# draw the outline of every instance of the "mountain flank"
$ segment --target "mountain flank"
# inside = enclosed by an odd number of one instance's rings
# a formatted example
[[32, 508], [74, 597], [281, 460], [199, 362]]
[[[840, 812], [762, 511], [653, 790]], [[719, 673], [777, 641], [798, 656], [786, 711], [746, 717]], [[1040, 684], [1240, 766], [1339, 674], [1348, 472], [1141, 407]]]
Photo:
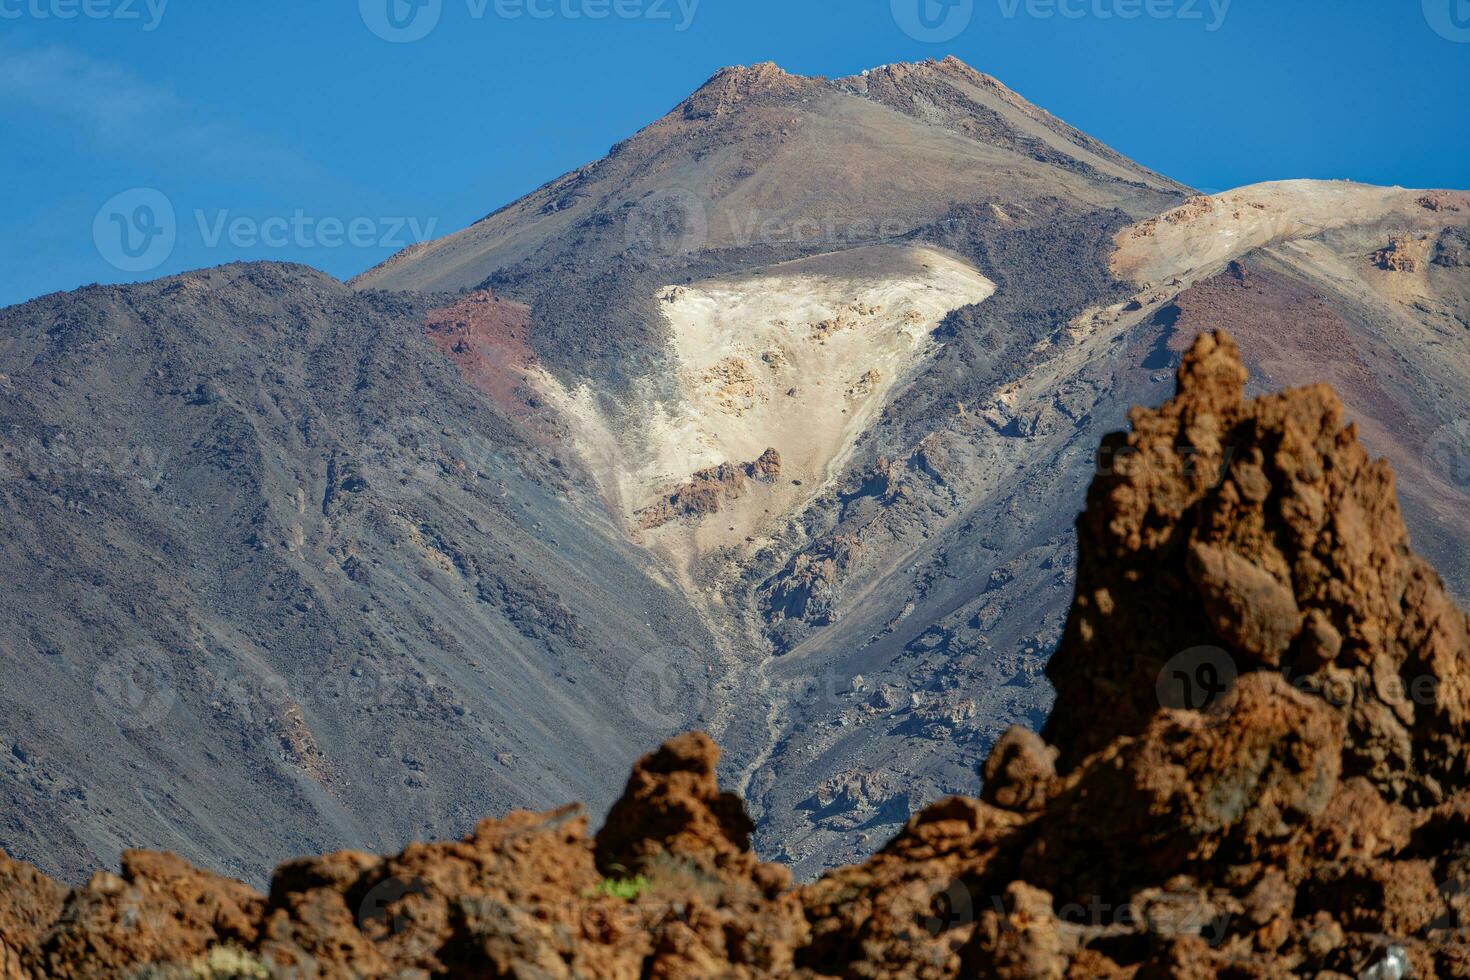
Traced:
[[1135, 409], [1131, 431], [1108, 436], [1121, 464], [1093, 482], [1079, 526], [1079, 578], [1065, 638], [1049, 669], [1060, 695], [1044, 737], [1014, 727], [985, 760], [983, 794], [948, 798], [918, 811], [872, 859], [794, 886], [789, 869], [756, 858], [743, 801], [718, 787], [719, 750], [705, 733], [680, 734], [641, 759], [597, 834], [578, 807], [483, 821], [463, 841], [415, 845], [388, 859], [348, 851], [281, 865], [264, 895], [160, 853], [127, 852], [120, 875], [101, 873], [71, 892], [0, 853], [0, 963], [6, 977], [257, 976], [944, 977], [1470, 976], [1466, 840], [1470, 809], [1470, 621], [1408, 545], [1388, 465], [1364, 452], [1330, 387], [1319, 385], [1249, 400], [1236, 346], [1224, 334], [1204, 334], [1182, 358], [1176, 396], [1158, 409]]

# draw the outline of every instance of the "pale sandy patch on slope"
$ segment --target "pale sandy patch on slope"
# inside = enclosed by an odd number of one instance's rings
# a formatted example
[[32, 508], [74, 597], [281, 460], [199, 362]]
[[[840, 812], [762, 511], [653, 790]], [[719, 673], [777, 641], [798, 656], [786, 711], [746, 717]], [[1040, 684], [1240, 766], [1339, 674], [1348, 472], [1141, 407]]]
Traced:
[[[1443, 226], [1444, 216], [1421, 205], [1426, 191], [1391, 187], [1381, 187], [1342, 181], [1293, 180], [1250, 185], [1216, 195], [1195, 197], [1179, 207], [1121, 230], [1115, 238], [1117, 249], [1110, 263], [1116, 276], [1135, 284], [1160, 284], [1172, 279], [1212, 275], [1230, 261], [1258, 247], [1312, 237], [1334, 229], [1396, 221], [1408, 229]], [[1433, 192], [1444, 200], [1451, 200], [1470, 212], [1470, 194], [1459, 192]]]
[[697, 471], [726, 462], [745, 464], [774, 447], [784, 461], [780, 479], [771, 485], [752, 483], [745, 495], [704, 520], [677, 522], [645, 533], [650, 544], [684, 558], [723, 546], [741, 544], [815, 496], [833, 479], [893, 391], [933, 347], [932, 332], [951, 310], [988, 299], [996, 287], [966, 262], [934, 248], [906, 246], [873, 246], [820, 256], [694, 284], [665, 287], [657, 298], [669, 326], [673, 378], [652, 379], [643, 387], [646, 400], [607, 411], [590, 385], [568, 390], [547, 378], [542, 383], [578, 432], [578, 443], [610, 499], [632, 527], [638, 512]]

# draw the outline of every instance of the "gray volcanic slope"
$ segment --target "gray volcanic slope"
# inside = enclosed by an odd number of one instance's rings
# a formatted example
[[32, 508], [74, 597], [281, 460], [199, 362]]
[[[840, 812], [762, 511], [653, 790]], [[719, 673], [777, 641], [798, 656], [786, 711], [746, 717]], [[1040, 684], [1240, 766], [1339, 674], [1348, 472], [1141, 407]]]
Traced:
[[[633, 756], [676, 729], [707, 727], [726, 747], [725, 774], [757, 811], [759, 848], [807, 875], [875, 849], [917, 805], [976, 786], [975, 765], [1006, 725], [1040, 723], [1052, 696], [1041, 673], [1072, 595], [1074, 520], [1103, 434], [1126, 424], [1125, 406], [1162, 399], [1178, 354], [1199, 329], [1235, 329], [1261, 385], [1334, 380], [1373, 448], [1416, 477], [1404, 503], [1418, 542], [1465, 598], [1470, 435], [1470, 195], [1306, 181], [1256, 186], [1205, 198], [1130, 162], [952, 58], [836, 80], [797, 78], [769, 65], [723, 71], [668, 115], [591, 163], [450, 237], [409, 250], [346, 286], [299, 266], [231, 266], [132, 287], [84, 289], [0, 311], [5, 587], [0, 593], [0, 848], [74, 880], [130, 845], [159, 847], [254, 880], [289, 854], [461, 834], [478, 816], [581, 799], [607, 806]], [[287, 818], [262, 826], [248, 801], [268, 795]]]
[[[0, 366], [4, 419], [4, 657], [1, 845], [77, 880], [130, 845], [170, 849], [257, 881], [282, 856], [357, 841], [385, 846], [461, 830], [486, 813], [577, 798], [609, 799], [638, 749], [665, 730], [642, 719], [622, 687], [648, 653], [697, 660], [713, 647], [700, 622], [570, 477], [488, 410], [424, 336], [422, 300], [356, 294], [331, 278], [300, 266], [235, 265], [135, 287], [91, 288], [38, 300], [0, 313], [7, 348]], [[287, 816], [263, 825], [251, 801], [269, 797]]]

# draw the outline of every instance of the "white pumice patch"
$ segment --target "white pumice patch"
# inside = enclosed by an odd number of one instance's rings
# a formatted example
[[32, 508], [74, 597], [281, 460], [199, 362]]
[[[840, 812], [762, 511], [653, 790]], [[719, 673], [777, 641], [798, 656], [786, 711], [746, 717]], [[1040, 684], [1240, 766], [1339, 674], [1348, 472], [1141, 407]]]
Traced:
[[578, 431], [579, 442], [608, 494], [632, 525], [635, 514], [696, 472], [725, 462], [747, 464], [772, 447], [782, 455], [782, 475], [700, 522], [673, 524], [648, 534], [655, 544], [687, 556], [742, 542], [818, 494], [841, 470], [859, 436], [872, 422], [900, 384], [937, 345], [932, 333], [951, 310], [988, 299], [996, 286], [961, 259], [927, 246], [871, 246], [804, 259], [707, 281], [660, 289], [658, 303], [667, 323], [674, 378], [649, 379], [644, 403], [607, 408], [590, 388], [552, 393]]

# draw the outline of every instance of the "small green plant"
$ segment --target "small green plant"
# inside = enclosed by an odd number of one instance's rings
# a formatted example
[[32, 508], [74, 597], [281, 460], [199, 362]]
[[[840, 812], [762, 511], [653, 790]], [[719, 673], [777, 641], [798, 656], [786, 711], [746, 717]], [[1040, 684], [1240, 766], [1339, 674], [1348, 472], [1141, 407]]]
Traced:
[[649, 880], [644, 875], [640, 874], [631, 878], [605, 878], [593, 889], [596, 895], [616, 898], [627, 901], [633, 901], [650, 888]]

